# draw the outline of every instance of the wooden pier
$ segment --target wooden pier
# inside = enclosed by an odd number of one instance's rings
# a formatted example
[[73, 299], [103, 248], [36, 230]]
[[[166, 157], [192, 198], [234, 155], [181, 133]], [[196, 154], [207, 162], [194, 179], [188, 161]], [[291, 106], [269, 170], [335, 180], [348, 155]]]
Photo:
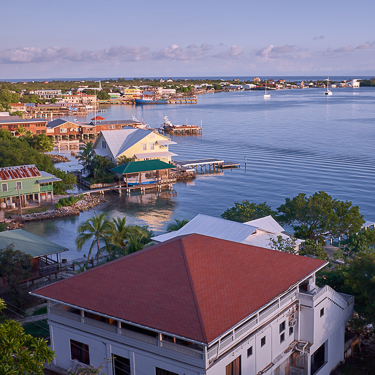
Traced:
[[222, 169], [227, 169], [240, 168], [240, 163], [228, 162], [224, 162], [223, 164], [218, 167]]
[[151, 184], [142, 184], [131, 186], [122, 185], [122, 184], [114, 186], [99, 188], [81, 193], [85, 195], [90, 195], [91, 193], [95, 193], [104, 194], [105, 191], [113, 191], [118, 192], [121, 197], [123, 191], [128, 195], [132, 192], [139, 191], [143, 194], [148, 190], [154, 190], [161, 191], [164, 189], [172, 190], [173, 184], [177, 182], [176, 179], [170, 179], [161, 181]]
[[224, 164], [224, 160], [212, 158], [208, 158], [210, 159], [202, 159], [186, 161], [173, 161], [173, 163], [182, 168], [192, 168], [192, 169], [196, 168], [197, 173], [198, 169], [207, 171], [207, 169], [215, 171], [215, 169], [221, 169]]
[[177, 98], [172, 98], [168, 99], [168, 104], [197, 104], [197, 98], [195, 97], [180, 97], [182, 98], [175, 97]]
[[202, 133], [202, 127], [194, 125], [187, 125], [182, 125], [163, 126], [160, 130], [165, 133], [175, 135], [201, 135]]

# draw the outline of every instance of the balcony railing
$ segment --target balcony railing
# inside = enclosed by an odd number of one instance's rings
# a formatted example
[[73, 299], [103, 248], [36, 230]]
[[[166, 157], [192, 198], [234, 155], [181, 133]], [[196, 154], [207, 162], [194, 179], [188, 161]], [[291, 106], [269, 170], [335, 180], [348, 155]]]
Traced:
[[42, 192], [49, 191], [53, 191], [53, 185], [40, 185], [40, 191]]
[[49, 314], [55, 315], [88, 325], [100, 329], [133, 339], [169, 350], [195, 358], [203, 360], [205, 352], [190, 348], [187, 346], [176, 343], [161, 340], [157, 337], [153, 337], [143, 333], [137, 332], [124, 328], [119, 328], [118, 324], [111, 324], [84, 316], [83, 318], [80, 314], [61, 309], [61, 305], [57, 304], [49, 308]]

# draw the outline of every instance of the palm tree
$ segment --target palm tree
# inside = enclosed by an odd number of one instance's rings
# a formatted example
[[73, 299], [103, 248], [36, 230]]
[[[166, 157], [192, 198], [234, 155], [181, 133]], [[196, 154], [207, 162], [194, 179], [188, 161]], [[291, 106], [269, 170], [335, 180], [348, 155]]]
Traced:
[[173, 223], [169, 224], [167, 228], [167, 232], [169, 232], [176, 231], [180, 229], [190, 221], [185, 218], [181, 220], [177, 219], [175, 219], [175, 223]]
[[79, 162], [83, 167], [90, 175], [93, 171], [92, 164], [95, 153], [93, 149], [93, 143], [90, 141], [82, 147], [80, 147], [81, 152], [79, 153], [78, 154], [76, 158], [77, 158]]
[[87, 264], [91, 256], [92, 249], [93, 249], [96, 243], [97, 247], [97, 254], [96, 252], [97, 261], [99, 264], [100, 243], [108, 244], [108, 236], [111, 226], [104, 213], [102, 213], [98, 216], [95, 211], [94, 216], [90, 218], [81, 224], [78, 228], [78, 235], [76, 239], [76, 243], [78, 250], [81, 250], [84, 244], [89, 241], [92, 240], [90, 247], [87, 259]]
[[143, 249], [146, 245], [150, 243], [153, 236], [153, 232], [146, 226], [141, 227], [136, 225], [126, 225], [126, 217], [122, 218], [113, 219], [110, 223], [109, 240], [110, 244], [107, 248], [113, 258], [124, 256], [139, 250]]

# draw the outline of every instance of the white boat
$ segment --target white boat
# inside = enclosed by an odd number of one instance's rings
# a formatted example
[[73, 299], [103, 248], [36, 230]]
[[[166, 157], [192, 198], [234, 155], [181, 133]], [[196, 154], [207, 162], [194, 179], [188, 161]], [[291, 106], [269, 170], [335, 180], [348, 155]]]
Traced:
[[326, 92], [325, 90], [324, 95], [331, 96], [332, 96], [332, 91], [328, 89], [329, 83], [329, 76], [326, 81], [327, 81], [326, 88]]
[[267, 92], [267, 82], [266, 80], [265, 86], [265, 90], [264, 99], [268, 99], [272, 96]]

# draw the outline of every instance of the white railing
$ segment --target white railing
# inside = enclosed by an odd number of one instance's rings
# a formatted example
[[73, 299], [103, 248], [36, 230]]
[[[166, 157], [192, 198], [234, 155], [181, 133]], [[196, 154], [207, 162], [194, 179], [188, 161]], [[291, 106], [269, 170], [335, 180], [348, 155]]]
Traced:
[[222, 340], [220, 340], [220, 350], [225, 347], [230, 343], [233, 341], [233, 331], [230, 335], [230, 336], [227, 337]]
[[215, 346], [211, 347], [208, 351], [208, 358], [209, 360], [214, 357], [217, 358], [218, 356], [219, 347], [217, 343]]
[[84, 324], [87, 324], [94, 327], [116, 333], [117, 331], [117, 326], [113, 325], [93, 319], [85, 317], [84, 320]]
[[160, 346], [186, 355], [200, 359], [203, 359], [203, 353], [188, 347], [183, 346], [169, 342], [165, 341], [160, 341]]
[[76, 321], [80, 322], [81, 320], [81, 316], [77, 314], [75, 314], [71, 312], [56, 308], [50, 307], [49, 312], [52, 314], [60, 316], [66, 318]]
[[125, 329], [121, 328], [120, 332], [121, 334], [122, 335], [131, 338], [141, 341], [151, 344], [156, 345], [158, 345], [158, 340], [157, 338], [146, 335], [140, 333]]
[[293, 290], [287, 294], [280, 298], [280, 306], [282, 306], [288, 302], [294, 299], [295, 299], [296, 295], [296, 291], [295, 289]]
[[259, 314], [259, 322], [261, 321], [271, 314], [279, 308], [279, 303], [278, 301], [272, 305], [264, 310], [260, 313]]
[[235, 339], [237, 339], [241, 336], [247, 331], [253, 327], [258, 323], [258, 321], [255, 316], [254, 318], [251, 319], [246, 323], [235, 330]]

